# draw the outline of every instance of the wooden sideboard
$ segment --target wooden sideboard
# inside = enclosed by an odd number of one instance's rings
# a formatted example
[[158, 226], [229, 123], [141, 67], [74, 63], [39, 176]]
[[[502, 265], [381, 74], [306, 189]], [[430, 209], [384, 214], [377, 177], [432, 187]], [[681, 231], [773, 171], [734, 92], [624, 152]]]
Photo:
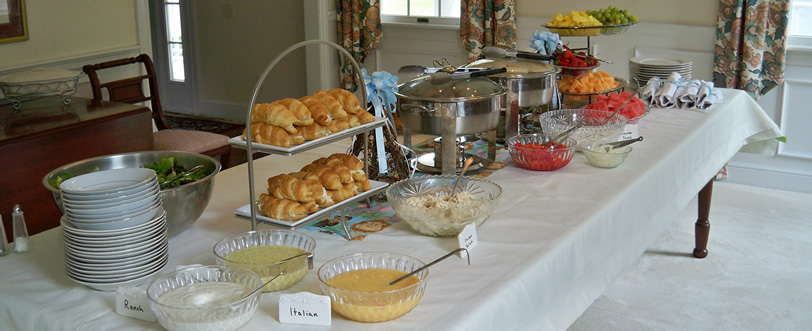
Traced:
[[10, 104], [0, 106], [0, 209], [7, 236], [11, 242], [12, 230], [11, 210], [15, 204], [19, 204], [24, 214], [30, 235], [58, 226], [61, 214], [55, 204], [51, 193], [42, 184], [43, 177], [54, 169], [69, 163], [96, 156], [153, 149], [151, 112], [149, 108], [137, 105], [95, 101], [85, 98], [73, 97], [70, 105], [62, 105], [60, 97], [44, 97], [23, 102], [21, 110], [13, 110]]

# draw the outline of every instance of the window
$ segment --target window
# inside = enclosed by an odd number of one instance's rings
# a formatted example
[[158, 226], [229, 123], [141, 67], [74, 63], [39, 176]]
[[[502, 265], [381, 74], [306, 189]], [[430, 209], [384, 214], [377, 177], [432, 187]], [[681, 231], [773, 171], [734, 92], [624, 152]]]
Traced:
[[381, 6], [382, 22], [387, 23], [425, 23], [454, 25], [459, 24], [460, 10], [460, 0], [381, 0]]
[[792, 0], [789, 15], [788, 47], [805, 48], [812, 48], [812, 20], [808, 19], [812, 16], [812, 0]]
[[165, 2], [166, 10], [167, 42], [169, 58], [170, 80], [180, 82], [185, 82], [184, 58], [183, 53], [181, 24], [180, 5], [179, 0], [168, 0]]

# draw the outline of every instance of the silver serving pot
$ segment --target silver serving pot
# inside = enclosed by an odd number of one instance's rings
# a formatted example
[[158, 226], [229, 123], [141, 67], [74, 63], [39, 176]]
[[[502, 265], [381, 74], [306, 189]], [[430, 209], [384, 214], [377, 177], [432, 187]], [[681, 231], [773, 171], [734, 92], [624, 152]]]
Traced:
[[445, 130], [449, 130], [456, 135], [475, 134], [495, 129], [499, 122], [499, 112], [502, 99], [506, 91], [502, 86], [486, 78], [474, 78], [454, 80], [441, 84], [432, 84], [427, 76], [400, 85], [397, 93], [398, 99], [397, 103], [399, 116], [402, 124], [409, 132], [443, 136]]
[[172, 237], [182, 232], [193, 224], [200, 217], [208, 203], [213, 191], [214, 178], [221, 168], [220, 162], [213, 158], [202, 154], [178, 151], [145, 151], [102, 156], [87, 159], [68, 164], [53, 170], [44, 176], [42, 182], [46, 189], [52, 192], [56, 204], [60, 211], [64, 214], [60, 190], [52, 185], [58, 176], [65, 173], [76, 176], [95, 171], [124, 168], [139, 168], [167, 157], [175, 157], [177, 164], [189, 169], [199, 164], [205, 165], [202, 171], [210, 173], [205, 177], [192, 183], [183, 184], [169, 189], [161, 190], [161, 196], [166, 213], [168, 237]]

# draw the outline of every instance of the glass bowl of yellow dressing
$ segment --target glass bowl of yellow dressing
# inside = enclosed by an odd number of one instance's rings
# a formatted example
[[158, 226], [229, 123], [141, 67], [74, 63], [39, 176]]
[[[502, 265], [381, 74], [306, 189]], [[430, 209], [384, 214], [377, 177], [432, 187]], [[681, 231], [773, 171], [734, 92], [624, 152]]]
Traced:
[[421, 299], [426, 287], [428, 272], [427, 268], [392, 285], [389, 283], [425, 265], [425, 263], [413, 257], [396, 253], [378, 252], [364, 252], [344, 256], [328, 261], [318, 269], [318, 275], [322, 292], [331, 298], [332, 309], [349, 319], [362, 322], [381, 322], [396, 319], [411, 311]]
[[262, 230], [246, 232], [220, 241], [213, 248], [217, 264], [248, 269], [253, 271], [260, 275], [264, 284], [278, 275], [280, 276], [263, 287], [263, 292], [279, 291], [290, 287], [301, 281], [312, 267], [313, 252], [316, 246], [315, 239], [305, 234], [296, 231], [286, 230]]

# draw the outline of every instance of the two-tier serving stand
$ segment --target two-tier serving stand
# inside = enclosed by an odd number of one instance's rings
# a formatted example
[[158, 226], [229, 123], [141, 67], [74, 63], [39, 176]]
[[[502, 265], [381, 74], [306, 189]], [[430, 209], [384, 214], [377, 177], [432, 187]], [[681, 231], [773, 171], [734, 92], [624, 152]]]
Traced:
[[[363, 140], [367, 141], [369, 132], [386, 124], [387, 118], [377, 118], [374, 122], [347, 129], [324, 137], [287, 148], [261, 144], [252, 141], [251, 126], [253, 109], [259, 92], [267, 76], [279, 61], [296, 49], [310, 45], [321, 44], [333, 47], [349, 60], [352, 65], [362, 93], [362, 106], [367, 105], [365, 84], [359, 64], [354, 59], [349, 52], [337, 44], [329, 41], [319, 40], [309, 40], [292, 45], [276, 57], [264, 70], [258, 79], [251, 98], [246, 119], [246, 128], [245, 141], [240, 136], [229, 139], [232, 146], [246, 149], [249, 180], [249, 189], [250, 201], [248, 205], [235, 209], [234, 213], [239, 217], [251, 219], [252, 230], [256, 230], [258, 221], [273, 225], [285, 227], [292, 229], [310, 222], [325, 215], [329, 216], [334, 211], [338, 209], [341, 214], [341, 224], [348, 240], [353, 240], [346, 224], [345, 210], [350, 204], [365, 199], [369, 202], [370, 197], [385, 190], [389, 184], [370, 180], [372, 189], [362, 192], [355, 196], [318, 211], [301, 220], [294, 222], [280, 221], [256, 215], [258, 208], [254, 182], [253, 154], [256, 152], [274, 155], [291, 156], [353, 136], [363, 134]], [[368, 173], [369, 152], [367, 144], [364, 144], [364, 171]]]

